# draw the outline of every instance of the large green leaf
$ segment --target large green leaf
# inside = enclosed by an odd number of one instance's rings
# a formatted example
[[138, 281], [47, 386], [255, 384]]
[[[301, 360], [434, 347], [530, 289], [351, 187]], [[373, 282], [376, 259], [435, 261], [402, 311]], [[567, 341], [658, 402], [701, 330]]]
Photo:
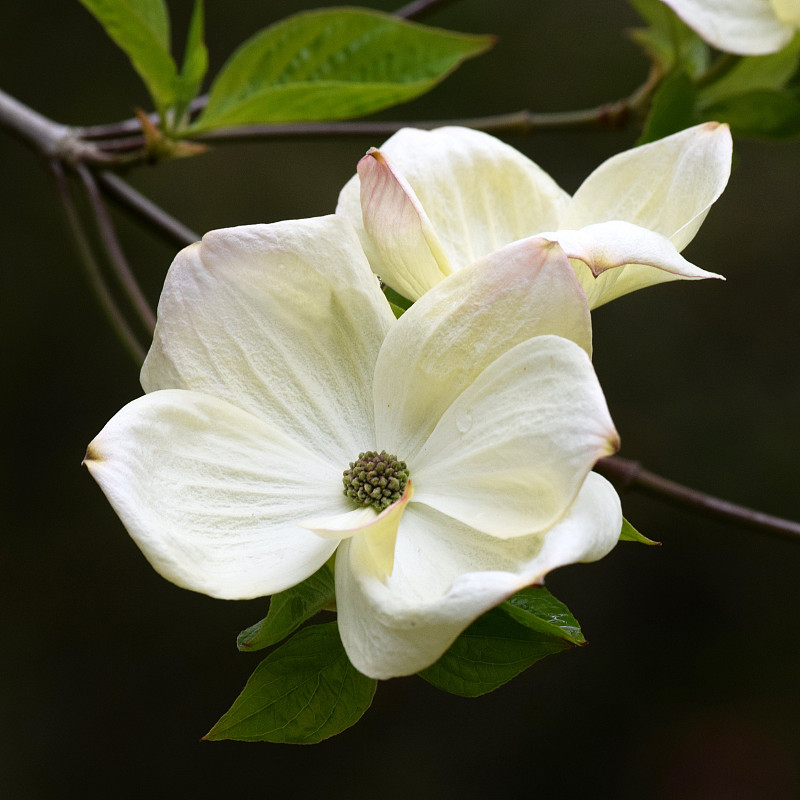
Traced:
[[788, 90], [756, 90], [732, 97], [707, 107], [703, 112], [704, 118], [729, 123], [734, 133], [769, 138], [786, 138], [800, 134], [800, 101], [795, 94]]
[[168, 12], [163, 0], [79, 0], [83, 5], [95, 16], [115, 43], [126, 53], [148, 89], [157, 108], [162, 112], [174, 102], [177, 71], [170, 52], [170, 40]]
[[418, 674], [431, 684], [445, 691], [462, 696], [473, 697], [493, 691], [542, 658], [572, 647], [574, 643], [559, 635], [553, 635], [532, 629], [515, 621], [506, 611], [495, 608], [477, 620], [461, 634], [441, 658], [434, 664]]
[[744, 93], [757, 90], [778, 90], [784, 88], [792, 77], [796, 74], [800, 65], [800, 34], [798, 34], [789, 45], [777, 52], [766, 55], [746, 57], [738, 60], [733, 67], [717, 80], [703, 88], [699, 93], [698, 104], [701, 109]]
[[583, 645], [585, 641], [578, 622], [566, 606], [542, 586], [531, 586], [518, 592], [500, 605], [500, 609], [517, 622], [533, 630], [563, 639], [576, 645]]
[[347, 118], [366, 114], [415, 97], [430, 89], [463, 61], [486, 50], [494, 42], [491, 37], [459, 34], [410, 23], [375, 11], [343, 8], [306, 12], [290, 17], [262, 31], [239, 48], [225, 65], [211, 87], [208, 104], [200, 117], [190, 128], [191, 133], [226, 126], [260, 123]]
[[212, 740], [228, 739], [312, 744], [330, 737], [353, 725], [363, 714], [372, 702], [377, 682], [359, 673], [350, 663], [342, 646], [336, 622], [305, 628], [261, 662], [232, 706], [204, 738]]
[[257, 623], [241, 632], [237, 638], [237, 647], [243, 651], [256, 651], [277, 643], [292, 633], [304, 622], [323, 609], [332, 605], [334, 601], [335, 591], [333, 576], [328, 566], [324, 565], [321, 569], [300, 584], [272, 596], [267, 616]]

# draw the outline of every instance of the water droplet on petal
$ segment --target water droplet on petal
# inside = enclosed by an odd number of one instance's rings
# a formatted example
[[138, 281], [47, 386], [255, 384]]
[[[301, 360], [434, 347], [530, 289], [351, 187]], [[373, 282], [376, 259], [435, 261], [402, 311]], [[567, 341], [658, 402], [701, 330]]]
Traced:
[[473, 422], [472, 415], [465, 411], [459, 410], [456, 415], [456, 427], [461, 434], [466, 434], [471, 429]]

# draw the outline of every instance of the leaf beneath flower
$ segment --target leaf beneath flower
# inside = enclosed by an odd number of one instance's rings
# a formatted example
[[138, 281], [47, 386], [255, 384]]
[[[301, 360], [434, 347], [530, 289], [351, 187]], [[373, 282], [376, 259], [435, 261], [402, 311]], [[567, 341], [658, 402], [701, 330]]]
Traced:
[[267, 616], [263, 619], [241, 632], [237, 638], [237, 648], [242, 651], [256, 651], [275, 644], [291, 634], [304, 622], [320, 611], [333, 604], [335, 595], [333, 575], [326, 564], [303, 582], [272, 596]]
[[496, 608], [481, 617], [462, 633], [445, 654], [432, 666], [418, 673], [424, 679], [438, 688], [456, 695], [474, 697], [493, 691], [541, 659], [574, 646], [568, 639], [535, 630], [518, 623], [504, 610]]
[[576, 645], [585, 644], [586, 640], [581, 632], [579, 623], [564, 604], [556, 598], [543, 586], [532, 586], [519, 591], [498, 607], [517, 622], [532, 630], [561, 638]]
[[233, 705], [204, 738], [208, 740], [232, 739], [236, 740], [312, 744], [339, 733], [357, 722], [372, 702], [377, 682], [361, 674], [350, 663], [340, 641], [337, 624], [333, 623], [305, 628], [273, 652], [257, 667]]

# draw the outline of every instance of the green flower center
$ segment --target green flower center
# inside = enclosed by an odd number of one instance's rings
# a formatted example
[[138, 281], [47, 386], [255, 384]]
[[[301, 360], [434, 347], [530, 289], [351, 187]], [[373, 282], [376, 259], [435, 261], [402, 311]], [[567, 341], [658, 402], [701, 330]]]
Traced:
[[350, 464], [350, 468], [343, 472], [344, 494], [361, 506], [371, 506], [379, 513], [402, 498], [409, 476], [406, 463], [385, 452], [368, 451], [360, 453], [358, 459]]

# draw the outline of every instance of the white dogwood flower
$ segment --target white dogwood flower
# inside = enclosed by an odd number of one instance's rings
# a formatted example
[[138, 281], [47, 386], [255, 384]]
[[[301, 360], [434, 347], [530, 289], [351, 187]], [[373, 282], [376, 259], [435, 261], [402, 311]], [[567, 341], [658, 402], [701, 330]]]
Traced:
[[154, 341], [141, 373], [145, 395], [122, 408], [89, 446], [85, 462], [144, 555], [161, 575], [180, 586], [221, 598], [251, 598], [281, 591], [309, 577], [335, 553], [335, 582], [340, 634], [352, 664], [370, 677], [385, 678], [413, 673], [433, 663], [474, 618], [559, 565], [601, 558], [616, 544], [622, 513], [613, 487], [590, 469], [598, 458], [616, 450], [618, 439], [590, 361], [591, 333], [587, 303], [563, 251], [543, 239], [517, 243], [465, 269], [437, 286], [396, 322], [349, 223], [339, 216], [213, 231], [178, 255], [168, 274], [160, 302]]
[[482, 132], [452, 126], [435, 130], [403, 129], [359, 161], [358, 172], [341, 191], [337, 210], [354, 224], [376, 275], [403, 296], [415, 301], [441, 279], [513, 241], [536, 235], [559, 242], [571, 260], [592, 308], [636, 289], [669, 280], [721, 277], [690, 264], [678, 252], [691, 241], [714, 201], [719, 197], [729, 178], [732, 144], [728, 126], [707, 123], [616, 155], [596, 169], [571, 198], [538, 166], [510, 146]]
[[662, 0], [671, 8], [694, 30], [705, 40], [719, 50], [745, 55], [758, 55], [776, 52], [788, 45], [800, 27], [800, 0]]

